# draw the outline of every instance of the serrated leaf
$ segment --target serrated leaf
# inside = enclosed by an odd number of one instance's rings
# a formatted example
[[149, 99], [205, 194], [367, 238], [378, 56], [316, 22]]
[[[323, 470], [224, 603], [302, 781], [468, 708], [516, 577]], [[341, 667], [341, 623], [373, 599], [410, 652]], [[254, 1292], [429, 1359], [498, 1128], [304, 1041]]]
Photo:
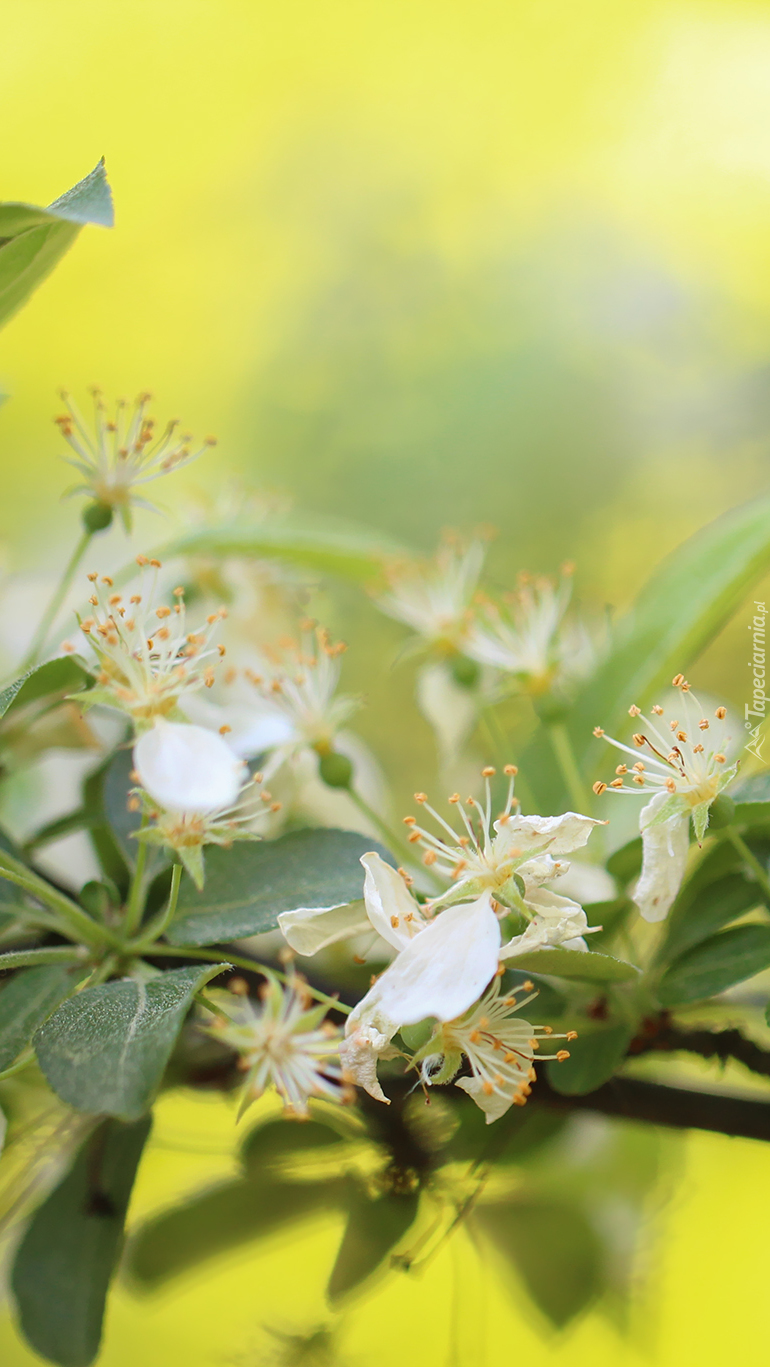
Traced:
[[249, 1242], [263, 1238], [298, 1221], [339, 1205], [343, 1197], [343, 1184], [338, 1181], [298, 1182], [238, 1180], [221, 1185], [169, 1210], [146, 1222], [131, 1240], [127, 1251], [126, 1268], [133, 1283], [151, 1290], [197, 1265]]
[[718, 879], [675, 907], [669, 917], [666, 935], [658, 954], [658, 961], [664, 963], [683, 953], [695, 944], [707, 939], [731, 921], [763, 903], [761, 890], [756, 882], [751, 882], [741, 874], [733, 873]]
[[317, 909], [344, 906], [363, 897], [364, 871], [359, 861], [362, 854], [374, 850], [392, 864], [392, 856], [376, 841], [354, 832], [324, 828], [314, 828], [291, 833], [273, 841], [240, 844], [228, 850], [213, 847], [206, 854], [206, 884], [201, 893], [185, 875], [181, 884], [176, 917], [166, 935], [171, 944], [198, 946], [229, 941], [276, 928], [279, 913], [300, 908]]
[[152, 1123], [148, 1117], [129, 1125], [108, 1119], [87, 1139], [71, 1170], [34, 1215], [17, 1252], [12, 1275], [12, 1286], [24, 1335], [37, 1353], [62, 1367], [87, 1367], [98, 1355], [107, 1292], [120, 1251], [125, 1217], [138, 1164]]
[[89, 677], [82, 663], [75, 656], [62, 656], [48, 661], [31, 669], [0, 690], [0, 719], [12, 710], [54, 694], [67, 695], [77, 688], [82, 688], [87, 684]]
[[[579, 694], [565, 722], [577, 762], [585, 777], [600, 776], [607, 766], [609, 753], [606, 743], [595, 740], [592, 733], [596, 725], [623, 741], [628, 735], [628, 708], [632, 703], [643, 707], [656, 700], [653, 693], [670, 685], [672, 677], [692, 663], [732, 617], [751, 588], [770, 567], [770, 494], [734, 508], [694, 534], [665, 558], [614, 631], [613, 650]], [[567, 797], [546, 738], [539, 734], [520, 762], [532, 783], [536, 776], [540, 810], [563, 811]]]
[[602, 1289], [602, 1248], [597, 1235], [581, 1210], [569, 1203], [535, 1197], [519, 1197], [506, 1202], [480, 1205], [475, 1210], [473, 1220], [487, 1235], [521, 1279], [535, 1304], [548, 1321], [557, 1328], [563, 1328], [592, 1302]]
[[770, 926], [749, 924], [722, 931], [692, 948], [673, 962], [661, 980], [657, 994], [662, 1006], [674, 1006], [708, 998], [752, 977], [770, 966]]
[[89, 175], [46, 208], [11, 202], [0, 204], [0, 327], [10, 318], [51, 271], [75, 240], [83, 226], [88, 223], [111, 227], [113, 223], [112, 199], [102, 160]]
[[581, 1095], [594, 1091], [611, 1077], [625, 1057], [634, 1032], [632, 1028], [624, 1024], [614, 1024], [603, 1028], [579, 1031], [577, 1040], [569, 1042], [569, 1058], [560, 1062], [553, 1061], [546, 1064], [546, 1071], [549, 1082], [553, 1089], [563, 1095]]
[[315, 570], [359, 581], [371, 579], [377, 574], [385, 557], [409, 557], [413, 552], [375, 529], [341, 519], [292, 513], [254, 524], [233, 522], [192, 532], [156, 548], [151, 554], [165, 562], [179, 556], [213, 555], [218, 556], [271, 557], [288, 560]]
[[87, 970], [83, 967], [77, 968], [54, 964], [20, 970], [0, 991], [0, 1071], [10, 1067], [30, 1042], [34, 1033], [63, 1001], [71, 995]]
[[195, 993], [226, 968], [225, 964], [170, 970], [145, 983], [126, 979], [88, 988], [64, 1004], [35, 1034], [33, 1043], [41, 1067], [50, 1085], [65, 1102], [82, 1111], [134, 1119], [146, 1112], [161, 1082], [164, 1069]]
[[640, 970], [634, 965], [606, 954], [588, 951], [573, 950], [558, 947], [540, 949], [511, 957], [506, 962], [511, 969], [522, 970], [549, 976], [557, 976], [585, 981], [612, 982], [629, 981], [639, 976]]
[[358, 1185], [350, 1181], [348, 1198], [348, 1220], [327, 1287], [327, 1295], [331, 1305], [336, 1306], [380, 1270], [388, 1270], [386, 1260], [414, 1223], [419, 1205], [419, 1193], [415, 1191], [406, 1193], [389, 1192], [372, 1201]]

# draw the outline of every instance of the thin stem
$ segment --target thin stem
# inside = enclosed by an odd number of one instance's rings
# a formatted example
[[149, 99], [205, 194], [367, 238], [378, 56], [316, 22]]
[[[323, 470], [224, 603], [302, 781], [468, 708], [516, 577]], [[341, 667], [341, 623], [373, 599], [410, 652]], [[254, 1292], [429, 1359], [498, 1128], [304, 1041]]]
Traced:
[[[243, 956], [232, 955], [229, 951], [225, 951], [229, 966], [276, 977], [285, 984], [291, 984], [292, 978], [279, 970]], [[195, 949], [155, 944], [143, 951], [154, 956], [160, 955], [164, 956], [204, 960], [210, 963], [212, 959], [212, 951], [205, 949]], [[325, 993], [303, 980], [302, 987], [315, 999], [326, 1004], [343, 1014], [349, 1014], [353, 1008], [339, 1001], [337, 997]]]
[[0, 954], [0, 971], [15, 969], [31, 966], [48, 965], [60, 963], [82, 963], [88, 959], [88, 952], [82, 947], [55, 946], [16, 951], [12, 951]]
[[728, 825], [723, 832], [751, 870], [766, 899], [770, 907], [770, 878], [760, 862], [734, 827]]
[[0, 877], [22, 888], [43, 902], [57, 914], [59, 931], [68, 937], [94, 945], [116, 944], [115, 937], [103, 926], [94, 921], [76, 904], [18, 861], [4, 851], [0, 851]]
[[375, 827], [388, 846], [394, 846], [404, 854], [404, 843], [400, 833], [390, 827], [352, 786], [345, 790], [359, 809]]
[[144, 934], [139, 941], [131, 945], [132, 952], [140, 954], [147, 952], [152, 946], [165, 932], [174, 917], [176, 911], [182, 872], [182, 865], [178, 863], [173, 865], [171, 886], [167, 905], [165, 909], [146, 926]]
[[93, 533], [88, 530], [84, 530], [64, 570], [58, 585], [44, 613], [30, 648], [21, 666], [22, 672], [34, 667], [43, 651], [50, 631], [60, 610], [78, 567], [91, 541]]
[[568, 731], [563, 722], [553, 722], [546, 725], [557, 762], [571, 801], [578, 812], [585, 812], [590, 804], [590, 799], [576, 761]]
[[[140, 839], [133, 876], [130, 887], [124, 922], [124, 933], [128, 936], [135, 934], [140, 926], [143, 914], [146, 894], [144, 884], [148, 849], [146, 841]], [[141, 828], [143, 831], [148, 823], [148, 817], [144, 813]]]
[[495, 711], [491, 704], [481, 708], [481, 718], [488, 732], [497, 764], [502, 767], [509, 762], [510, 743]]

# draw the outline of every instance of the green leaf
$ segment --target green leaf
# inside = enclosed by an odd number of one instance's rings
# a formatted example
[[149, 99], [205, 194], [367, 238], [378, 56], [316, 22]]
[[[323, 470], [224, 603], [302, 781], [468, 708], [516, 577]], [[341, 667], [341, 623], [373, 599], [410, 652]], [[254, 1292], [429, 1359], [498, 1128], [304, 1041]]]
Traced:
[[75, 689], [86, 687], [90, 678], [82, 662], [72, 655], [55, 658], [29, 670], [0, 691], [0, 719], [10, 711], [54, 694], [60, 694], [64, 697]]
[[81, 1111], [112, 1115], [131, 1120], [146, 1112], [160, 1084], [164, 1069], [195, 993], [228, 966], [221, 964], [171, 970], [145, 983], [126, 979], [88, 988], [64, 1004], [36, 1034], [33, 1041], [40, 1065], [50, 1085], [64, 1101]]
[[344, 1142], [343, 1136], [324, 1122], [312, 1119], [297, 1123], [281, 1118], [263, 1122], [251, 1130], [241, 1146], [241, 1160], [247, 1172], [254, 1177], [260, 1175], [263, 1169], [284, 1158], [325, 1148], [337, 1146]]
[[378, 842], [354, 832], [324, 828], [297, 831], [272, 841], [239, 844], [228, 850], [214, 847], [206, 854], [206, 883], [203, 892], [198, 892], [189, 878], [183, 876], [176, 918], [166, 934], [171, 944], [198, 946], [229, 941], [275, 928], [280, 912], [302, 908], [315, 909], [343, 906], [363, 897], [364, 873], [359, 859], [366, 851], [377, 851], [392, 864], [394, 859]]
[[540, 974], [596, 982], [629, 981], [637, 977], [640, 971], [636, 966], [609, 955], [589, 951], [573, 950], [559, 947], [534, 950], [509, 958], [506, 962], [511, 969], [524, 970]]
[[328, 1283], [327, 1294], [330, 1303], [335, 1307], [383, 1267], [384, 1261], [414, 1223], [419, 1205], [419, 1191], [405, 1193], [389, 1192], [372, 1201], [352, 1179], [349, 1186], [347, 1224]]
[[62, 1367], [87, 1367], [98, 1355], [107, 1292], [121, 1247], [125, 1217], [136, 1172], [151, 1125], [149, 1117], [128, 1125], [110, 1119], [101, 1124], [85, 1143], [69, 1173], [33, 1216], [17, 1253], [12, 1275], [12, 1286], [23, 1331], [33, 1350]]
[[749, 924], [723, 931], [692, 948], [673, 962], [661, 980], [658, 990], [658, 998], [663, 1006], [673, 1006], [709, 998], [735, 984], [750, 978], [770, 966], [770, 926]]
[[34, 1033], [63, 1001], [72, 994], [85, 972], [85, 968], [76, 969], [53, 964], [21, 970], [0, 990], [0, 1072], [10, 1066], [30, 1042]]
[[762, 893], [756, 882], [752, 882], [740, 874], [733, 873], [716, 880], [673, 908], [668, 921], [666, 935], [656, 959], [663, 963], [681, 954], [694, 945], [708, 938], [721, 928], [762, 903]]
[[340, 519], [291, 513], [254, 524], [231, 522], [221, 526], [193, 531], [155, 549], [151, 554], [165, 562], [175, 557], [205, 555], [281, 558], [319, 571], [358, 581], [373, 579], [386, 557], [408, 558], [412, 553], [402, 545], [371, 528]]
[[343, 1184], [338, 1181], [298, 1182], [237, 1180], [221, 1185], [153, 1218], [140, 1228], [129, 1244], [126, 1263], [128, 1274], [135, 1284], [151, 1290], [204, 1261], [284, 1228], [294, 1222], [339, 1205], [343, 1198]]
[[611, 1077], [625, 1057], [634, 1032], [628, 1025], [617, 1024], [579, 1032], [578, 1039], [569, 1043], [569, 1058], [561, 1062], [553, 1061], [546, 1065], [547, 1080], [556, 1092], [565, 1095], [581, 1095], [594, 1091]]
[[[643, 588], [630, 611], [617, 623], [612, 651], [580, 693], [566, 721], [577, 764], [586, 777], [603, 773], [612, 761], [608, 743], [593, 738], [593, 728], [598, 725], [619, 740], [629, 740], [628, 706], [656, 702], [655, 692], [670, 685], [672, 677], [693, 662], [733, 616], [752, 587], [770, 568], [770, 494], [732, 509], [693, 535], [666, 557]], [[567, 796], [546, 738], [540, 734], [520, 762], [531, 782], [537, 775], [540, 810], [562, 811]]]
[[560, 1330], [590, 1305], [602, 1289], [602, 1248], [597, 1235], [583, 1213], [574, 1205], [545, 1198], [521, 1197], [506, 1202], [480, 1205], [475, 1210], [473, 1220], [489, 1237], [521, 1279], [537, 1307], [551, 1324]]
[[75, 240], [82, 226], [88, 223], [111, 227], [114, 220], [111, 194], [102, 160], [89, 175], [45, 209], [26, 204], [9, 202], [0, 204], [0, 326], [7, 322], [51, 271]]

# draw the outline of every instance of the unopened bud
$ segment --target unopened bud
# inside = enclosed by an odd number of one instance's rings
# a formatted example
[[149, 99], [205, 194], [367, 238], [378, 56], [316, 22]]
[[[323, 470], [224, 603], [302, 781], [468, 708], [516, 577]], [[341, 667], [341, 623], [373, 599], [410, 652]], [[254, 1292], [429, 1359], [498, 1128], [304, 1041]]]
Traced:
[[87, 532], [94, 534], [107, 529], [111, 525], [113, 518], [113, 508], [108, 504], [96, 501], [87, 505], [83, 510], [81, 516], [84, 527]]
[[319, 773], [322, 781], [332, 788], [346, 789], [350, 787], [353, 775], [353, 765], [348, 757], [336, 751], [333, 751], [320, 757], [319, 764]]

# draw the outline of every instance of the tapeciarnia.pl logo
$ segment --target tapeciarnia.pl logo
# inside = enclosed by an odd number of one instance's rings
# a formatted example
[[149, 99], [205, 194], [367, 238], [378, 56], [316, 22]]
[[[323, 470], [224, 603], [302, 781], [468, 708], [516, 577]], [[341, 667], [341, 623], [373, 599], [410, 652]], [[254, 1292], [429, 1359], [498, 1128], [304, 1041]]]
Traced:
[[[751, 738], [745, 747], [758, 758], [762, 758], [761, 751], [765, 737], [760, 737], [760, 732], [765, 720], [767, 700], [765, 689], [766, 673], [766, 647], [765, 624], [767, 613], [765, 603], [754, 600], [755, 614], [747, 629], [752, 633], [753, 643], [752, 659], [748, 663], [752, 673], [752, 702], [745, 704], [745, 727], [751, 734]], [[752, 725], [752, 718], [757, 719]]]

